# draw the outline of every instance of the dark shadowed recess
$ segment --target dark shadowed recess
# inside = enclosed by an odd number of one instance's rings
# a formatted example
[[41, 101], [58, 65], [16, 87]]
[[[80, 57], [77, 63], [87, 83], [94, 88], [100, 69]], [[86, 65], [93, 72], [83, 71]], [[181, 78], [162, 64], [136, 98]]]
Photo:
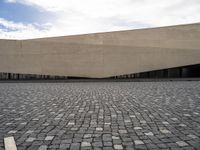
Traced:
[[[183, 66], [181, 67], [171, 68], [159, 70], [151, 71], [147, 72], [143, 72], [134, 74], [123, 75], [106, 78], [103, 79], [159, 79], [164, 78], [168, 79], [173, 78], [200, 78], [200, 64], [196, 64], [196, 65]], [[26, 74], [10, 73], [0, 73], [0, 80], [70, 80], [70, 79], [74, 80], [79, 79], [90, 79], [92, 78], [74, 77], [59, 76], [45, 75]], [[100, 79], [95, 79], [98, 80], [102, 80]]]

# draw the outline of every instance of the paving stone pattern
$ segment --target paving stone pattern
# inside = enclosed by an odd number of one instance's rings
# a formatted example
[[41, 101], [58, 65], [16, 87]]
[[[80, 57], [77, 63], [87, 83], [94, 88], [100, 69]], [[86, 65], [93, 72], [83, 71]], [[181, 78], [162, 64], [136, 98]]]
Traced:
[[97, 150], [128, 149], [126, 150], [141, 149], [170, 149], [174, 150], [183, 149], [187, 150], [200, 149], [200, 82], [188, 82], [183, 82], [104, 82], [92, 83], [0, 83], [0, 149], [4, 150], [3, 138], [9, 136], [14, 136], [18, 150], [54, 150], [58, 149], [83, 150], [88, 150], [92, 149]]

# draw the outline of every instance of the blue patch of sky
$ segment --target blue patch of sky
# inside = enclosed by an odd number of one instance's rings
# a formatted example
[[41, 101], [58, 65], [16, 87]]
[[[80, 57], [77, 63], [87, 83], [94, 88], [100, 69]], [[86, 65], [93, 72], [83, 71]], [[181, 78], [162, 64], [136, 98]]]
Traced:
[[7, 20], [15, 22], [30, 23], [37, 23], [39, 24], [48, 22], [52, 20], [55, 16], [54, 14], [43, 10], [41, 10], [41, 8], [36, 7], [28, 5], [24, 5], [19, 3], [8, 3], [2, 0], [0, 0], [0, 18], [3, 18]]

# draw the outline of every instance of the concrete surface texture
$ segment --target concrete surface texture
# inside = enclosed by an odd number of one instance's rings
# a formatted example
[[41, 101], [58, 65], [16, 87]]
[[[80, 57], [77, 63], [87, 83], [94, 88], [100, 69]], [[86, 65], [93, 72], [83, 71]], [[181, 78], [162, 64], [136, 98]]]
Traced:
[[0, 40], [0, 72], [18, 73], [27, 74], [53, 75], [83, 77], [92, 77], [99, 78], [150, 71], [195, 64], [200, 64], [200, 23], [192, 24], [157, 28], [110, 32], [81, 35], [46, 38], [27, 40]]

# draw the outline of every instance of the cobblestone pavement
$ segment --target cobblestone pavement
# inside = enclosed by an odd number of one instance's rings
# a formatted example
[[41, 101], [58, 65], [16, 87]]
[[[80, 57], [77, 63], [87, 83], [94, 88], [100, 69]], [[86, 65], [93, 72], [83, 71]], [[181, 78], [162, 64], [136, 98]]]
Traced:
[[41, 150], [52, 149], [59, 149], [82, 150], [91, 149], [100, 150], [125, 149], [129, 150], [136, 149], [183, 149], [187, 150], [200, 149], [200, 82], [126, 82], [90, 83], [0, 83], [0, 149], [4, 149], [3, 137], [14, 136], [18, 150], [29, 149], [37, 149]]

